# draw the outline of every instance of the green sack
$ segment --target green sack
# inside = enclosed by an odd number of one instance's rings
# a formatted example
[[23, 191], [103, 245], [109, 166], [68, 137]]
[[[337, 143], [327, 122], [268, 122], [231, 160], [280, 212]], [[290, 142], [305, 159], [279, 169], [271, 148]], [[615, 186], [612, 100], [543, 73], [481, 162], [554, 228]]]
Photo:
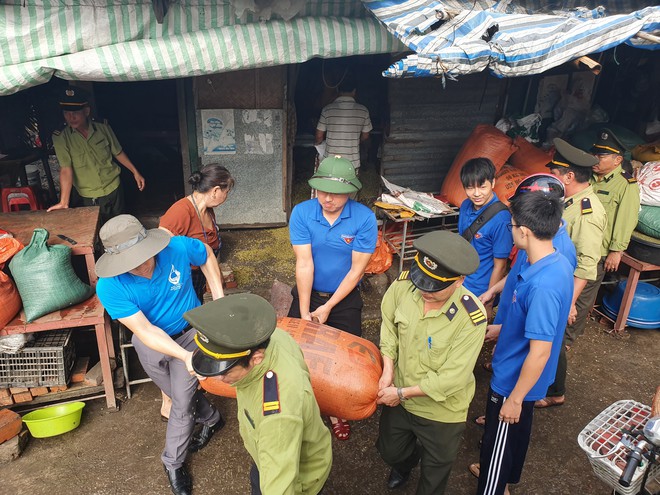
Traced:
[[660, 207], [656, 206], [652, 206], [642, 205], [639, 215], [638, 223], [636, 230], [641, 232], [656, 239], [660, 239]]
[[23, 302], [27, 323], [49, 313], [71, 306], [87, 299], [93, 295], [94, 289], [80, 280], [75, 273], [71, 264], [71, 249], [63, 245], [48, 246], [49, 231], [38, 227], [33, 233], [30, 243], [13, 257], [9, 264], [10, 269]]

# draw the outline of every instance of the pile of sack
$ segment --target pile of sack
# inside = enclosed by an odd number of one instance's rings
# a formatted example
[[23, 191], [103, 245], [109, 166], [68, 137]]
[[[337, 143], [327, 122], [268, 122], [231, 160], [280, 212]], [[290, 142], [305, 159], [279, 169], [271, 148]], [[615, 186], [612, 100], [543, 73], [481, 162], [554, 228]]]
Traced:
[[[25, 247], [7, 231], [0, 231], [0, 302], [0, 328], [4, 327], [24, 308], [26, 322], [31, 322], [49, 313], [74, 305], [87, 299], [93, 295], [94, 289], [82, 282], [75, 273], [71, 264], [71, 249], [66, 245], [47, 245], [49, 234], [46, 229], [35, 229], [30, 243]], [[13, 281], [4, 270], [8, 262]]]
[[493, 163], [497, 172], [494, 190], [500, 200], [508, 206], [508, 200], [522, 180], [531, 174], [548, 172], [546, 166], [552, 159], [554, 155], [554, 148], [545, 151], [535, 146], [521, 136], [510, 137], [492, 125], [478, 125], [471, 134], [457, 155], [442, 185], [441, 193], [453, 206], [459, 206], [467, 198], [460, 180], [460, 169], [469, 159], [482, 157], [489, 158]]

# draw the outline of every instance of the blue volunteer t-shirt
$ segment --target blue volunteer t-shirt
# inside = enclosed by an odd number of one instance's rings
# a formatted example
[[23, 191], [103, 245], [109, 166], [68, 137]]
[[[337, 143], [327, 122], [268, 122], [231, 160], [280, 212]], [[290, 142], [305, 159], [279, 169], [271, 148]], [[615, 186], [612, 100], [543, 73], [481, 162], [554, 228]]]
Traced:
[[189, 325], [182, 317], [185, 312], [200, 305], [192, 284], [190, 266], [201, 266], [207, 261], [207, 252], [204, 244], [198, 240], [181, 236], [174, 236], [167, 247], [157, 254], [154, 272], [150, 279], [127, 273], [108, 278], [99, 278], [96, 289], [99, 299], [113, 319], [129, 317], [141, 311], [152, 324], [160, 328], [170, 335], [176, 335]]
[[500, 312], [504, 309], [501, 322], [503, 323], [493, 358], [493, 376], [490, 387], [497, 393], [508, 397], [518, 381], [523, 364], [529, 352], [531, 339], [552, 342], [551, 354], [539, 379], [526, 396], [524, 401], [535, 401], [545, 397], [548, 386], [554, 382], [558, 360], [573, 296], [573, 274], [574, 268], [562, 254], [557, 251], [530, 265], [526, 255], [521, 260], [520, 255], [508, 276], [500, 304]]
[[374, 213], [367, 207], [350, 199], [346, 203], [339, 217], [331, 227], [323, 215], [322, 208], [317, 199], [311, 199], [296, 205], [292, 212], [289, 225], [291, 245], [311, 245], [314, 268], [313, 291], [334, 293], [351, 268], [353, 251], [364, 253], [374, 253], [377, 240], [377, 226]]
[[[566, 223], [563, 219], [560, 227], [554, 237], [552, 242], [555, 250], [563, 255], [568, 261], [574, 272], [577, 267], [577, 259], [576, 250], [565, 228]], [[505, 319], [507, 306], [500, 304], [496, 315], [494, 319], [494, 324], [501, 324]], [[527, 262], [528, 257], [526, 251], [520, 250], [518, 252], [510, 274], [511, 275], [519, 261], [523, 263]], [[511, 299], [513, 287], [505, 285], [503, 291], [500, 296], [500, 301], [507, 301]]]
[[[478, 253], [480, 262], [477, 270], [472, 274], [466, 277], [463, 285], [474, 294], [478, 296], [487, 291], [494, 266], [494, 258], [507, 259], [513, 246], [512, 234], [508, 229], [507, 225], [511, 222], [511, 215], [507, 209], [499, 212], [477, 231], [470, 242]], [[472, 202], [468, 199], [464, 200], [459, 210], [458, 233], [462, 235], [485, 210], [489, 206], [499, 200], [494, 193], [492, 200], [476, 211]]]

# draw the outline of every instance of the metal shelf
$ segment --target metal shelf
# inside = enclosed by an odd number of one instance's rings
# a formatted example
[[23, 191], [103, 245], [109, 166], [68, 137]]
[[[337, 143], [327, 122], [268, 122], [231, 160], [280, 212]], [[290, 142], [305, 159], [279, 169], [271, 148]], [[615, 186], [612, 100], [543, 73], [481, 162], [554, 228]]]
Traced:
[[[399, 273], [403, 270], [404, 262], [414, 259], [417, 252], [413, 246], [413, 241], [426, 233], [438, 230], [446, 230], [457, 232], [458, 208], [452, 208], [452, 212], [445, 215], [439, 215], [428, 219], [417, 215], [407, 218], [401, 218], [397, 213], [393, 213], [389, 210], [377, 208], [378, 216], [383, 220], [382, 227], [382, 238], [399, 257]], [[402, 229], [390, 232], [387, 231], [387, 226], [392, 224], [402, 224]]]

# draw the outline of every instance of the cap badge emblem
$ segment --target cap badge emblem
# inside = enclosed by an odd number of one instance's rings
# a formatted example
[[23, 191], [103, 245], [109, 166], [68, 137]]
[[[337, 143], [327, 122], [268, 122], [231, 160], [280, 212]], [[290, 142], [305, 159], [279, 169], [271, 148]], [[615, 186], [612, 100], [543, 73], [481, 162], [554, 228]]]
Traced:
[[67, 96], [71, 97], [75, 95], [75, 94], [74, 90], [68, 89], [65, 92], [66, 96]]
[[438, 267], [437, 263], [436, 263], [426, 256], [423, 257], [423, 262], [425, 266], [431, 270], [436, 270]]
[[199, 339], [203, 341], [203, 342], [208, 344], [209, 343], [209, 339], [205, 335], [198, 331], [198, 335]]
[[601, 139], [603, 140], [607, 140], [609, 137], [608, 133], [604, 132], [601, 135]]

